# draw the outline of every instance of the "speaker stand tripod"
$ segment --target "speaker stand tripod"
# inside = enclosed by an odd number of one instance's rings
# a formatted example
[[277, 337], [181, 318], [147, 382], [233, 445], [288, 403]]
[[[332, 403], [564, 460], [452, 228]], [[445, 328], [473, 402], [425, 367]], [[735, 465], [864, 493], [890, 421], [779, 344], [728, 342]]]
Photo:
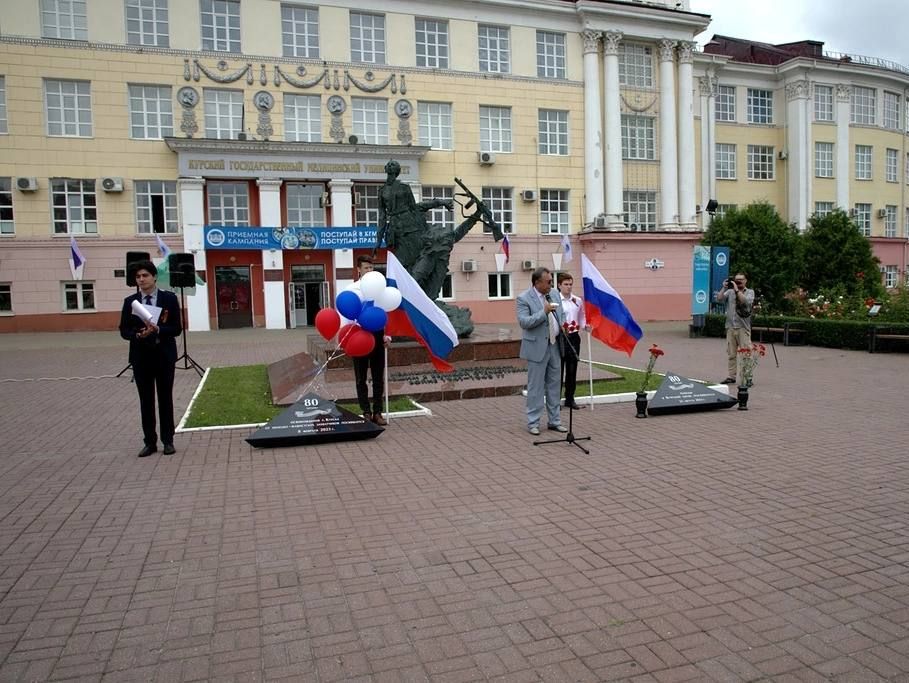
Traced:
[[181, 310], [183, 332], [182, 336], [183, 342], [183, 354], [177, 359], [177, 363], [183, 360], [183, 366], [178, 368], [183, 370], [194, 369], [201, 378], [204, 374], [204, 370], [189, 354], [187, 350], [187, 320], [185, 302], [185, 288], [180, 286]]
[[[132, 365], [129, 361], [126, 366], [114, 377], [119, 378], [127, 371], [132, 369]], [[140, 291], [138, 286], [136, 286], [136, 294], [139, 294]], [[134, 376], [131, 376], [130, 381], [134, 383]]]
[[[535, 446], [558, 443], [564, 442], [577, 447], [584, 452], [584, 454], [589, 455], [589, 451], [578, 443], [578, 441], [590, 441], [592, 437], [575, 437], [573, 430], [573, 415], [575, 411], [570, 406], [566, 406], [569, 413], [568, 430], [564, 438], [536, 441], [532, 442]], [[571, 353], [579, 365], [579, 358], [566, 333], [560, 325], [559, 328], [560, 338], [565, 347], [569, 349]], [[564, 386], [564, 379], [560, 373], [560, 396]]]

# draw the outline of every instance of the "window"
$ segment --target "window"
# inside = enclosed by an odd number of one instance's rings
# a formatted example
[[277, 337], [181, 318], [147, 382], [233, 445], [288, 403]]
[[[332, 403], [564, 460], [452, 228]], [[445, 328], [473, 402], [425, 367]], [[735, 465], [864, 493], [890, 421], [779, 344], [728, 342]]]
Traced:
[[0, 178], [0, 235], [11, 235], [15, 234], [12, 195], [12, 180], [10, 177]]
[[753, 124], [773, 124], [773, 91], [749, 88], [747, 91], [747, 122]]
[[537, 74], [539, 78], [562, 79], [566, 78], [566, 57], [565, 38], [564, 34], [537, 30], [536, 35], [537, 65]]
[[94, 234], [98, 233], [97, 216], [97, 206], [94, 179], [51, 179], [53, 221], [55, 234]]
[[652, 50], [650, 46], [632, 43], [620, 43], [618, 52], [619, 70], [619, 79], [620, 85], [631, 87], [639, 87], [648, 88], [653, 86], [653, 65]]
[[387, 101], [383, 99], [354, 98], [350, 99], [353, 112], [353, 132], [361, 142], [368, 144], [388, 144], [388, 122]]
[[814, 101], [815, 121], [824, 121], [828, 122], [834, 120], [833, 95], [833, 87], [824, 85], [815, 85], [814, 90]]
[[131, 138], [136, 139], [160, 139], [164, 137], [173, 135], [173, 122], [171, 88], [165, 87], [134, 85], [128, 85], [129, 97]]
[[511, 109], [502, 107], [480, 106], [480, 151], [510, 153], [512, 149]]
[[871, 203], [856, 203], [854, 206], [854, 220], [863, 236], [871, 236]]
[[885, 288], [890, 289], [895, 288], [898, 283], [898, 265], [888, 265], [883, 268], [884, 282]]
[[356, 12], [350, 12], [350, 27], [351, 61], [377, 64], [385, 64], [385, 16]]
[[713, 217], [711, 220], [718, 218], [723, 218], [729, 213], [733, 211], [737, 210], [737, 204], [718, 204]]
[[322, 197], [325, 190], [323, 185], [319, 184], [287, 183], [286, 191], [287, 225], [295, 227], [322, 227], [326, 225], [325, 210], [322, 206]]
[[134, 185], [136, 204], [136, 211], [137, 233], [142, 234], [164, 233], [173, 234], [179, 233], [176, 181], [147, 180], [143, 181], [137, 180]]
[[897, 236], [897, 205], [886, 205], [885, 208], [884, 224], [885, 228], [885, 237], [894, 238]]
[[885, 91], [883, 94], [883, 124], [884, 128], [895, 130], [899, 130], [900, 124], [900, 95], [895, 93]]
[[201, 16], [202, 46], [203, 50], [228, 52], [237, 53], [241, 52], [240, 29], [240, 0], [201, 0]]
[[866, 145], [855, 145], [855, 180], [872, 180], [872, 163], [873, 147]]
[[774, 147], [763, 145], [748, 145], [747, 170], [749, 180], [774, 180]]
[[656, 230], [656, 193], [651, 191], [639, 191], [625, 190], [623, 194], [623, 209], [628, 227], [636, 225], [639, 230], [648, 231]]
[[834, 202], [828, 202], [820, 201], [815, 203], [815, 214], [817, 218], [822, 218], [833, 212], [834, 208]]
[[815, 142], [815, 176], [819, 178], [834, 178], [834, 143], [822, 142]]
[[887, 148], [886, 153], [886, 162], [885, 177], [887, 182], [898, 182], [898, 164], [899, 150]]
[[568, 155], [568, 111], [541, 109], [538, 112], [538, 127], [539, 153], [545, 155]]
[[9, 283], [0, 283], [0, 313], [12, 313], [11, 286]]
[[851, 123], [867, 125], [874, 125], [876, 117], [876, 90], [872, 88], [854, 86], [852, 90], [851, 103]]
[[313, 142], [321, 142], [321, 98], [316, 95], [299, 95], [284, 93], [284, 128], [286, 141]]
[[510, 73], [510, 41], [508, 28], [481, 24], [478, 28], [479, 70], [483, 72], [496, 73]]
[[417, 18], [415, 22], [416, 32], [416, 63], [418, 67], [445, 69], [449, 68], [449, 52], [448, 23], [444, 21]]
[[320, 55], [319, 36], [318, 9], [303, 7], [292, 5], [281, 5], [283, 56], [288, 57], [296, 57], [318, 59]]
[[95, 311], [94, 283], [82, 281], [80, 282], [63, 282], [63, 307], [64, 311]]
[[87, 40], [87, 23], [86, 0], [41, 0], [42, 37], [79, 40]]
[[6, 101], [5, 78], [4, 76], [0, 76], [0, 134], [4, 134], [8, 133], [8, 125]]
[[723, 143], [716, 143], [716, 179], [724, 179], [735, 180], [737, 177], [736, 167], [737, 163], [737, 147], [735, 144]]
[[379, 192], [381, 185], [375, 184], [353, 184], [353, 191], [355, 200], [354, 211], [354, 216], [355, 226], [376, 226], [378, 222]]
[[733, 86], [718, 86], [715, 101], [715, 113], [716, 121], [736, 121], [736, 88]]
[[506, 299], [511, 298], [511, 273], [500, 273], [488, 273], [488, 299]]
[[73, 81], [45, 80], [45, 104], [48, 136], [92, 137], [92, 115], [91, 106], [90, 83], [86, 81]]
[[565, 190], [543, 189], [540, 192], [540, 225], [542, 234], [569, 234], [569, 192]]
[[438, 298], [444, 301], [455, 301], [452, 273], [448, 272], [443, 280], [442, 286]]
[[249, 188], [247, 182], [209, 182], [206, 187], [208, 199], [208, 224], [218, 226], [248, 226], [250, 222], [249, 201]]
[[434, 149], [443, 149], [448, 150], [452, 149], [452, 108], [450, 103], [424, 102], [418, 102], [419, 138], [421, 144], [429, 146]]
[[654, 119], [650, 117], [622, 114], [621, 119], [622, 152], [623, 159], [640, 160], [655, 160], [655, 138]]
[[[426, 215], [427, 223], [454, 229], [454, 212], [442, 207], [429, 210]], [[453, 201], [453, 188], [448, 186], [424, 186], [422, 189], [422, 197], [424, 201], [436, 200]]]
[[243, 122], [243, 91], [238, 91], [211, 89], [204, 89], [205, 134], [207, 138], [222, 139], [235, 139], [242, 130]]
[[[512, 234], [514, 230], [513, 225], [513, 200], [511, 188], [493, 187], [483, 187], [481, 194], [481, 198], [486, 205], [490, 210], [496, 222], [501, 228], [504, 233]], [[484, 233], [490, 233], [492, 232], [485, 224], [483, 229]]]
[[126, 18], [127, 40], [128, 44], [159, 47], [169, 47], [169, 24], [167, 0], [126, 0]]

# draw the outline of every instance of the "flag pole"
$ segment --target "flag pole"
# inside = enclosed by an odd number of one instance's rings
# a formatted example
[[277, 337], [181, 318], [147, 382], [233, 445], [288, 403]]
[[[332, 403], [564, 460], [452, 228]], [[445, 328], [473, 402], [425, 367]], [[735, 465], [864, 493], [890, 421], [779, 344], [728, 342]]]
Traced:
[[590, 409], [592, 412], [594, 406], [593, 393], [592, 351], [591, 334], [590, 329], [587, 330], [588, 352], [588, 360], [589, 382], [589, 401]]
[[390, 420], [390, 401], [389, 396], [390, 390], [389, 383], [388, 360], [388, 346], [385, 345], [384, 340], [384, 328], [383, 330], [384, 367], [385, 406], [386, 420]]

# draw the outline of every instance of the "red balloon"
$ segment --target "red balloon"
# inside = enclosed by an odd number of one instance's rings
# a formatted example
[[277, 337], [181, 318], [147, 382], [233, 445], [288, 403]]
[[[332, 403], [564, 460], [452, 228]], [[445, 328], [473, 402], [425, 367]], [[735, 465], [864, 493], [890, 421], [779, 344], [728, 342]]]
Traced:
[[317, 312], [314, 321], [315, 326], [320, 335], [326, 340], [332, 339], [339, 330], [341, 321], [340, 316], [337, 311], [331, 308], [323, 308]]
[[348, 323], [339, 328], [338, 334], [338, 342], [342, 349], [346, 351], [347, 344], [348, 344], [356, 331], [361, 329], [357, 323]]
[[348, 355], [352, 357], [358, 357], [365, 356], [371, 353], [375, 347], [375, 339], [372, 333], [366, 331], [361, 328], [354, 332], [347, 343], [345, 350]]

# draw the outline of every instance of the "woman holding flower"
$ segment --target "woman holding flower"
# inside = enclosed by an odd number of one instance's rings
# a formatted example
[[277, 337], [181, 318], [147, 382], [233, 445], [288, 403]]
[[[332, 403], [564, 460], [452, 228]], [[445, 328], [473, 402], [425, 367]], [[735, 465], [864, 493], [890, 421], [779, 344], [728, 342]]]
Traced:
[[576, 378], [581, 340], [580, 329], [590, 330], [585, 317], [583, 301], [572, 294], [573, 278], [571, 274], [566, 272], [560, 272], [557, 277], [557, 284], [559, 292], [559, 300], [562, 310], [563, 329], [569, 343], [574, 351], [565, 347], [564, 337], [560, 336], [560, 347], [562, 362], [563, 383], [565, 396], [565, 406], [571, 409], [581, 409], [574, 399], [576, 388]]

